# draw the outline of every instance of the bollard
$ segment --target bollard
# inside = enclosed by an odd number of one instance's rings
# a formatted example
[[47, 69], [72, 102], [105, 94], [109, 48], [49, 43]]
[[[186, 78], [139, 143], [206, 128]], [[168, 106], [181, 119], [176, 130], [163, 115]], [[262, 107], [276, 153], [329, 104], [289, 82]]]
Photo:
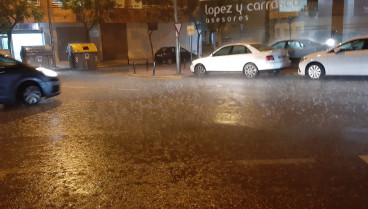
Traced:
[[133, 62], [133, 66], [134, 74], [136, 74], [136, 64], [134, 60]]
[[153, 76], [155, 76], [155, 72], [156, 64], [154, 61], [153, 66]]
[[146, 70], [148, 73], [148, 59], [146, 59]]

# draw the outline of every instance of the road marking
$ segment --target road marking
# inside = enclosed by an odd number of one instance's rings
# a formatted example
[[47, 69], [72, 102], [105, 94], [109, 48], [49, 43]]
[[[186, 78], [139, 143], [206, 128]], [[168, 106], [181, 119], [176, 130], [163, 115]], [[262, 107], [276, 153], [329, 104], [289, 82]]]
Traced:
[[[123, 89], [119, 88], [115, 90], [126, 91], [139, 91], [139, 89]], [[113, 88], [112, 87], [112, 89], [113, 89]]]
[[316, 160], [313, 158], [301, 158], [297, 159], [269, 159], [251, 160], [244, 160], [236, 161], [240, 164], [247, 166], [266, 165], [276, 165], [281, 164], [279, 165], [296, 164], [315, 163], [316, 163]]
[[[24, 134], [21, 136], [28, 137], [43, 137], [52, 139], [56, 141], [61, 140], [66, 137], [76, 137], [87, 136], [91, 137], [106, 136], [106, 134], [104, 131], [92, 130], [87, 130], [83, 132], [73, 133], [66, 133], [62, 131], [60, 131], [56, 129], [54, 134], [38, 134], [40, 133], [32, 134], [33, 133]], [[109, 136], [112, 136], [125, 134], [131, 132], [128, 130], [111, 130], [113, 131], [109, 131]]]
[[367, 165], [368, 163], [368, 155], [360, 155], [359, 158], [365, 162]]
[[63, 88], [69, 88], [82, 89], [90, 89], [90, 87], [74, 86], [60, 86]]
[[[101, 89], [103, 88], [91, 87], [75, 86], [60, 86], [63, 88], [67, 88], [82, 89]], [[126, 91], [138, 91], [141, 89], [137, 89], [121, 88], [106, 88], [109, 89], [113, 90]]]

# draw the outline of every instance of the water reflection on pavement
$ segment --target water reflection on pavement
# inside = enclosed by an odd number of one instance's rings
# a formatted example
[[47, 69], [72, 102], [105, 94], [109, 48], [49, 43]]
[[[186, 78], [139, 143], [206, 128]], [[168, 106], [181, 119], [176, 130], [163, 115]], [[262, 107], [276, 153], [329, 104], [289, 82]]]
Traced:
[[288, 74], [275, 77], [267, 75], [255, 80], [245, 80], [237, 75], [223, 76], [211, 75], [205, 79], [187, 77], [180, 80], [136, 78], [112, 74], [80, 74], [67, 74], [62, 77], [62, 95], [33, 107], [0, 110], [1, 118], [6, 118], [0, 125], [0, 208], [213, 208], [364, 208], [368, 203], [367, 165], [357, 156], [368, 153], [367, 128], [367, 79], [329, 79], [322, 81], [311, 81]]

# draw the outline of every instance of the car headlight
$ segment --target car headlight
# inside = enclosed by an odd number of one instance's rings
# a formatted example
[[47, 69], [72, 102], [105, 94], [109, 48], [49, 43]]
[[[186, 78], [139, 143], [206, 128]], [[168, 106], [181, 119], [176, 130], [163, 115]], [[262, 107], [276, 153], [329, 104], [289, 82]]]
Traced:
[[329, 39], [324, 43], [330, 47], [334, 46], [335, 44], [335, 40], [331, 38]]
[[51, 77], [57, 77], [57, 73], [55, 71], [41, 67], [39, 67], [35, 69], [41, 72], [46, 76]]

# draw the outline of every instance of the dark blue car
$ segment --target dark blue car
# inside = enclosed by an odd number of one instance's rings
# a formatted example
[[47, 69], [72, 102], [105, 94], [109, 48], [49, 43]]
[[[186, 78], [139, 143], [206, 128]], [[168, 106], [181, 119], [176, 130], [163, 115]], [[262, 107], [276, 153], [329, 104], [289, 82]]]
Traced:
[[13, 59], [0, 55], [0, 104], [8, 104], [20, 102], [29, 105], [38, 103], [42, 97], [49, 98], [60, 94], [60, 82], [56, 72], [48, 69], [42, 68], [38, 68], [24, 64]]
[[[176, 48], [174, 47], [161, 47], [155, 54], [155, 62], [159, 64], [165, 63], [169, 64], [176, 63]], [[180, 57], [182, 64], [191, 60], [191, 53], [187, 50], [183, 48], [180, 48]], [[192, 57], [197, 56], [194, 54], [192, 54]]]

